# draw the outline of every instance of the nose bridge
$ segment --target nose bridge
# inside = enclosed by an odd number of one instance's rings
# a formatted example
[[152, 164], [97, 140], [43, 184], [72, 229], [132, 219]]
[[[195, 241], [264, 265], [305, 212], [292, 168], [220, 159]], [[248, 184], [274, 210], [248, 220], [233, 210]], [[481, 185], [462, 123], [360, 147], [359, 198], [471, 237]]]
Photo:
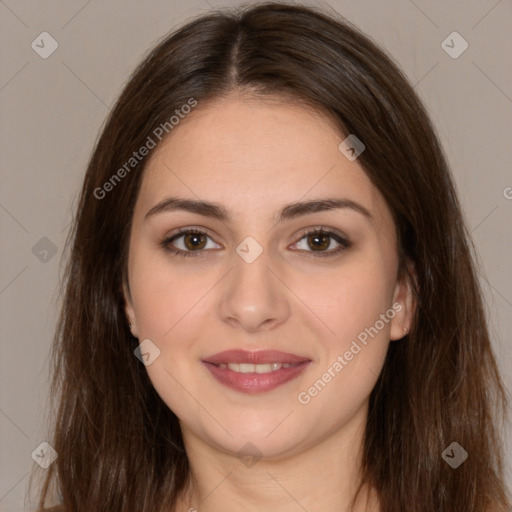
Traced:
[[271, 254], [253, 237], [247, 237], [236, 248], [236, 252], [233, 259], [234, 267], [228, 275], [220, 306], [220, 313], [223, 320], [232, 324], [236, 323], [248, 330], [258, 330], [263, 325], [269, 326], [283, 322], [289, 314], [289, 306], [285, 288], [281, 282], [274, 275], [269, 267], [275, 267], [275, 262], [271, 262]]

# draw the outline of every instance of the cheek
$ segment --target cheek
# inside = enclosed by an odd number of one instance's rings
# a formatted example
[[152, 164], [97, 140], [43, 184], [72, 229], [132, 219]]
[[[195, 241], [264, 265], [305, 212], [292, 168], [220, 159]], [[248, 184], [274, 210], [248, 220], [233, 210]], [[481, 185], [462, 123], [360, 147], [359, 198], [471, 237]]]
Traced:
[[[300, 295], [309, 308], [316, 313], [318, 317], [327, 328], [325, 339], [337, 347], [356, 337], [364, 329], [373, 325], [385, 311], [389, 309], [393, 291], [393, 284], [390, 278], [391, 272], [387, 269], [382, 259], [361, 257], [322, 277], [306, 278], [302, 277], [302, 284], [297, 281], [296, 287], [301, 290]], [[387, 322], [384, 331], [390, 328]]]
[[133, 252], [130, 268], [130, 287], [140, 336], [148, 337], [163, 340], [173, 326], [191, 310], [208, 288], [208, 276], [204, 273], [182, 273], [179, 266], [168, 261], [166, 256], [142, 248]]
[[[303, 386], [296, 398], [302, 408], [314, 417], [322, 417], [325, 429], [334, 428], [347, 421], [364, 404], [374, 387], [383, 366], [389, 345], [390, 322], [394, 315], [390, 302], [391, 291], [389, 277], [378, 264], [371, 268], [366, 264], [360, 268], [352, 267], [350, 272], [339, 272], [333, 276], [327, 293], [322, 294], [311, 284], [309, 295], [315, 302], [314, 309], [320, 312], [322, 320], [332, 332], [318, 338], [319, 346], [317, 351], [319, 359], [315, 369]], [[331, 408], [336, 403], [336, 409]]]
[[[317, 297], [315, 309], [319, 311], [322, 319], [332, 332], [319, 338], [321, 346], [318, 351], [319, 363], [311, 381], [307, 383], [303, 391], [301, 404], [308, 400], [315, 403], [311, 409], [319, 414], [335, 401], [348, 417], [364, 402], [373, 388], [384, 363], [389, 345], [389, 332], [394, 311], [391, 310], [392, 284], [387, 270], [381, 260], [361, 258], [360, 264], [351, 265], [330, 277], [330, 287], [324, 287], [328, 292], [322, 295], [311, 283], [309, 297]], [[330, 418], [334, 425], [337, 420], [334, 416]]]

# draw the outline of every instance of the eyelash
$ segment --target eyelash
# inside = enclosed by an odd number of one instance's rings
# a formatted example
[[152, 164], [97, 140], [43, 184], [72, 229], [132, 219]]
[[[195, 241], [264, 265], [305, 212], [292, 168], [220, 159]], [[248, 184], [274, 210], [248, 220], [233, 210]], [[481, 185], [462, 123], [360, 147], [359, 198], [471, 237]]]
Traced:
[[[323, 235], [333, 239], [341, 245], [337, 248], [329, 251], [304, 251], [306, 252], [313, 253], [313, 257], [334, 257], [350, 247], [352, 244], [349, 240], [333, 232], [320, 227], [321, 228], [312, 228], [303, 233], [300, 239], [298, 240], [299, 242], [310, 235]], [[207, 233], [195, 228], [181, 228], [178, 232], [166, 238], [161, 242], [161, 246], [166, 250], [177, 256], [190, 257], [201, 257], [205, 250], [191, 251], [184, 251], [180, 249], [173, 248], [170, 244], [177, 239], [186, 234], [205, 235], [210, 238]]]

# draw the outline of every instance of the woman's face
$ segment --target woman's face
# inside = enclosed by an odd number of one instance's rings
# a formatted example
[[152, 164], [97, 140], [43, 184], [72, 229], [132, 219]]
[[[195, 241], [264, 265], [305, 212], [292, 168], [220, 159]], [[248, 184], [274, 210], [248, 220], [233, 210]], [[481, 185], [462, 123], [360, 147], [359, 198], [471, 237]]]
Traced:
[[[146, 368], [155, 389], [180, 420], [185, 442], [192, 439], [232, 454], [248, 449], [267, 457], [287, 456], [353, 429], [363, 429], [369, 396], [381, 370], [390, 340], [399, 339], [410, 322], [411, 310], [409, 287], [397, 281], [398, 264], [395, 228], [389, 208], [356, 160], [349, 160], [338, 148], [343, 139], [329, 119], [302, 106], [231, 96], [197, 108], [177, 125], [163, 144], [155, 149], [148, 163], [134, 211], [128, 262], [129, 294], [125, 290], [126, 311], [145, 354]], [[339, 206], [329, 209], [309, 201], [340, 201]], [[170, 198], [188, 201], [183, 209]], [[176, 233], [187, 229], [197, 234]]]

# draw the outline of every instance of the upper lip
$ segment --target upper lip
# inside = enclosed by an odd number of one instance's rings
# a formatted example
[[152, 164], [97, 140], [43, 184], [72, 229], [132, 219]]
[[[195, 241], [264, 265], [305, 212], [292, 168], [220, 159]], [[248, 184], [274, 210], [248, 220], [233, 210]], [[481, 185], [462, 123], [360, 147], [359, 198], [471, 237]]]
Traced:
[[268, 350], [248, 351], [236, 349], [234, 350], [227, 350], [204, 358], [203, 361], [217, 365], [223, 363], [227, 364], [232, 363], [246, 363], [251, 364], [274, 363], [284, 363], [295, 364], [311, 360], [306, 357], [300, 356], [294, 354], [273, 350]]

